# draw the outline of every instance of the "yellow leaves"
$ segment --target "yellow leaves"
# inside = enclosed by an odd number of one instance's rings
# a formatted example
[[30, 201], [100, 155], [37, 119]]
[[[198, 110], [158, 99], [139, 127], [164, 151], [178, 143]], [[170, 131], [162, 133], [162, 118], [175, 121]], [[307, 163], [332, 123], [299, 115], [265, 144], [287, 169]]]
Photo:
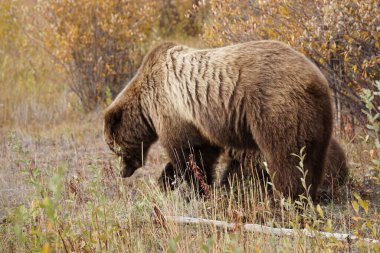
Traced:
[[324, 229], [328, 232], [331, 232], [333, 230], [332, 221], [333, 220], [329, 219], [327, 220], [326, 229]]
[[79, 27], [77, 25], [73, 25], [75, 26], [72, 26], [70, 33], [68, 34], [68, 38], [72, 44], [79, 36]]
[[317, 211], [321, 218], [324, 218], [324, 213], [320, 205], [318, 204], [316, 208]]
[[343, 54], [344, 58], [343, 57], [344, 62], [349, 62], [350, 58], [350, 56], [348, 52], [344, 52]]
[[364, 209], [365, 213], [368, 214], [369, 206], [367, 201], [362, 200], [360, 201], [359, 202], [360, 206]]
[[46, 17], [48, 24], [48, 31], [44, 34], [46, 46], [53, 51], [60, 51], [56, 56], [66, 62], [71, 60], [74, 48], [79, 51], [82, 48], [90, 49], [91, 45], [98, 44], [95, 46], [104, 47], [108, 40], [128, 42], [137, 42], [145, 38], [144, 35], [151, 32], [152, 25], [154, 24], [153, 19], [158, 17], [157, 8], [152, 7], [157, 5], [157, 1], [140, 1], [136, 0], [128, 1], [103, 1], [81, 0], [74, 1], [68, 0], [49, 2], [49, 4], [39, 3], [42, 12]]
[[286, 16], [284, 17], [288, 17], [289, 13], [289, 12], [286, 6], [280, 6], [279, 11], [280, 14]]
[[360, 33], [360, 37], [364, 39], [365, 40], [367, 40], [369, 36], [369, 32], [364, 30], [365, 31], [361, 31]]
[[41, 253], [50, 253], [50, 247], [49, 243], [45, 243], [42, 248], [41, 251]]
[[365, 69], [362, 74], [363, 78], [365, 78], [366, 80], [367, 76], [367, 71]]
[[116, 72], [114, 70], [112, 65], [111, 64], [107, 64], [105, 65], [106, 71], [106, 73], [109, 74], [116, 74]]
[[353, 193], [354, 196], [356, 200], [352, 201], [352, 205], [354, 209], [354, 210], [357, 214], [359, 213], [359, 209], [361, 206], [367, 215], [368, 213], [369, 207], [369, 203], [361, 198], [357, 193]]
[[44, 206], [48, 206], [52, 205], [51, 199], [47, 197], [46, 197], [42, 200], [41, 204]]
[[357, 201], [352, 201], [352, 206], [355, 212], [358, 213], [359, 211], [359, 205]]
[[53, 225], [49, 220], [47, 227], [47, 229], [49, 232], [53, 230]]

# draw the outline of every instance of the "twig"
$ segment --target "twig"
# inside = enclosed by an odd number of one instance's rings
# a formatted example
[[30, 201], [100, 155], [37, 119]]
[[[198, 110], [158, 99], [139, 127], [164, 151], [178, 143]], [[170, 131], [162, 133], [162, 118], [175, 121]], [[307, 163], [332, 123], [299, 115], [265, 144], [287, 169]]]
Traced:
[[203, 170], [202, 171], [198, 165], [197, 165], [193, 154], [191, 154], [187, 163], [187, 165], [190, 171], [193, 175], [195, 180], [199, 183], [200, 188], [204, 196], [204, 197], [209, 198], [211, 194], [210, 188], [209, 186], [206, 182], [205, 174]]
[[69, 252], [67, 248], [66, 243], [63, 237], [62, 236], [60, 228], [58, 228], [58, 234], [60, 238], [62, 241], [64, 248], [65, 252], [68, 253]]
[[[334, 233], [318, 231], [311, 231], [307, 229], [297, 230], [293, 229], [281, 228], [274, 228], [257, 224], [247, 224], [247, 223], [242, 226], [243, 230], [250, 232], [254, 232], [279, 236], [291, 236], [299, 234], [302, 234], [309, 237], [316, 237], [318, 236], [322, 238], [334, 238], [340, 241], [344, 241], [348, 242], [356, 240], [361, 240], [369, 243], [376, 244], [380, 244], [380, 240], [373, 239], [369, 238], [359, 238], [355, 236], [343, 233]], [[165, 216], [165, 220], [176, 223], [185, 224], [206, 224], [233, 230], [236, 228], [236, 224], [223, 221], [189, 217], [183, 216]]]
[[154, 211], [152, 215], [153, 221], [154, 223], [159, 225], [164, 228], [167, 233], [168, 231], [168, 229], [166, 224], [166, 220], [161, 211], [157, 206], [154, 206]]

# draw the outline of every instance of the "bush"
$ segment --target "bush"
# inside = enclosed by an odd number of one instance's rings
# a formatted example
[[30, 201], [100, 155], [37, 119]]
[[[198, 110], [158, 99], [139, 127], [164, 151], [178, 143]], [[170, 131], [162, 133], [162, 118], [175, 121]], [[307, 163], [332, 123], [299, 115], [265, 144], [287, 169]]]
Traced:
[[34, 123], [42, 123], [46, 126], [47, 125], [55, 124], [65, 118], [70, 110], [78, 104], [74, 96], [62, 89], [63, 75], [59, 73], [56, 73], [54, 64], [50, 56], [41, 47], [36, 47], [31, 37], [25, 33], [25, 29], [29, 23], [23, 20], [19, 12], [23, 7], [21, 2], [12, 0], [2, 0], [0, 3], [0, 110], [0, 128], [7, 125], [34, 127]]
[[136, 71], [146, 48], [154, 23], [155, 12], [157, 5], [157, 1], [101, 1], [81, 0], [75, 1], [65, 0], [61, 1], [56, 0], [52, 1], [41, 1], [28, 11], [39, 18], [32, 26], [32, 34], [39, 37], [43, 45], [63, 67], [69, 78], [69, 86], [79, 98], [85, 111], [90, 111], [107, 99], [107, 92], [111, 91], [112, 95], [117, 94]]
[[[354, 115], [363, 125], [366, 119], [360, 111], [366, 107], [360, 100], [361, 89], [374, 89], [372, 80], [378, 80], [380, 76], [380, 16], [379, 11], [380, 5], [378, 1], [354, 1], [347, 0], [339, 1], [335, 0], [323, 1], [306, 1], [302, 0], [290, 1], [283, 0], [243, 1], [234, 0], [226, 2], [218, 0], [211, 0], [211, 6], [210, 21], [205, 30], [203, 37], [209, 44], [218, 45], [254, 40], [267, 39], [275, 39], [288, 43], [305, 54], [317, 64], [325, 73], [334, 92], [335, 103], [337, 111], [337, 122], [340, 127], [340, 119], [341, 107], [345, 108]], [[373, 102], [378, 113], [379, 111], [380, 99], [376, 97]]]

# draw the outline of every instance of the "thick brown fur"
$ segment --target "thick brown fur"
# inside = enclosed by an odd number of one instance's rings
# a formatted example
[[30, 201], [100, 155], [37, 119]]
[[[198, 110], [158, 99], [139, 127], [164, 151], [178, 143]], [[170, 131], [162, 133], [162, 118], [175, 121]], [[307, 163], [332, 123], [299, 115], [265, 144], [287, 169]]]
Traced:
[[[221, 177], [221, 185], [229, 188], [231, 183], [244, 180], [250, 178], [256, 179], [262, 183], [261, 187], [271, 186], [266, 182], [270, 182], [270, 178], [265, 167], [265, 158], [259, 150], [251, 151], [243, 151], [230, 149], [225, 152], [220, 160], [224, 164], [226, 164], [223, 174]], [[319, 195], [325, 195], [330, 196], [339, 190], [339, 188], [343, 186], [347, 180], [349, 171], [347, 164], [347, 159], [344, 151], [340, 144], [336, 138], [331, 138], [330, 144], [328, 150], [325, 167], [325, 174], [322, 182], [318, 190]]]
[[122, 175], [126, 177], [131, 176], [136, 169], [141, 166], [149, 147], [158, 139], [168, 152], [172, 166], [169, 171], [182, 171], [187, 181], [192, 181], [186, 170], [186, 160], [192, 152], [205, 171], [209, 185], [214, 181], [214, 166], [220, 154], [226, 148], [253, 150], [259, 148], [266, 158], [273, 183], [282, 194], [296, 196], [304, 191], [299, 180], [300, 174], [296, 167], [298, 160], [290, 154], [298, 152], [305, 145], [307, 155], [305, 166], [309, 172], [305, 182], [311, 185], [311, 195], [315, 195], [322, 178], [325, 158], [332, 131], [332, 107], [328, 83], [317, 67], [301, 54], [282, 43], [274, 41], [256, 41], [219, 48], [199, 50], [171, 43], [165, 43], [157, 47], [146, 56], [136, 75], [105, 112], [104, 130], [105, 138], [111, 149], [121, 156], [124, 164]]
[[324, 178], [318, 191], [319, 195], [327, 195], [327, 197], [330, 197], [336, 193], [338, 193], [348, 180], [349, 170], [346, 154], [343, 148], [335, 138], [332, 138], [329, 146], [326, 163], [326, 168]]

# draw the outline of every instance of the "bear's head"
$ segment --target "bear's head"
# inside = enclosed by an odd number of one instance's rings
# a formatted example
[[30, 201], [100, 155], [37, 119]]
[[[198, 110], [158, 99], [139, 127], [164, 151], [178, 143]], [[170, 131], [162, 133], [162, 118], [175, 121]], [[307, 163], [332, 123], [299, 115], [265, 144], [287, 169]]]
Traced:
[[125, 116], [130, 112], [124, 110], [118, 106], [110, 107], [106, 112], [104, 118], [104, 138], [109, 147], [115, 154], [119, 156], [122, 168], [121, 177], [129, 177], [133, 174], [135, 170], [142, 166], [142, 143], [136, 140], [136, 133], [134, 133], [134, 127], [131, 127], [131, 122], [127, 122], [129, 117]]
[[163, 78], [163, 73], [161, 66], [165, 65], [165, 55], [167, 50], [177, 45], [174, 43], [164, 43], [153, 49], [144, 59], [139, 69], [136, 74], [125, 87], [106, 110], [104, 116], [104, 139], [112, 151], [120, 157], [122, 164], [122, 176], [127, 177], [131, 176], [135, 170], [141, 167], [151, 144], [157, 140], [157, 135], [147, 108], [151, 107], [150, 105], [155, 102], [151, 100], [151, 93], [155, 91], [157, 84], [162, 82]]

